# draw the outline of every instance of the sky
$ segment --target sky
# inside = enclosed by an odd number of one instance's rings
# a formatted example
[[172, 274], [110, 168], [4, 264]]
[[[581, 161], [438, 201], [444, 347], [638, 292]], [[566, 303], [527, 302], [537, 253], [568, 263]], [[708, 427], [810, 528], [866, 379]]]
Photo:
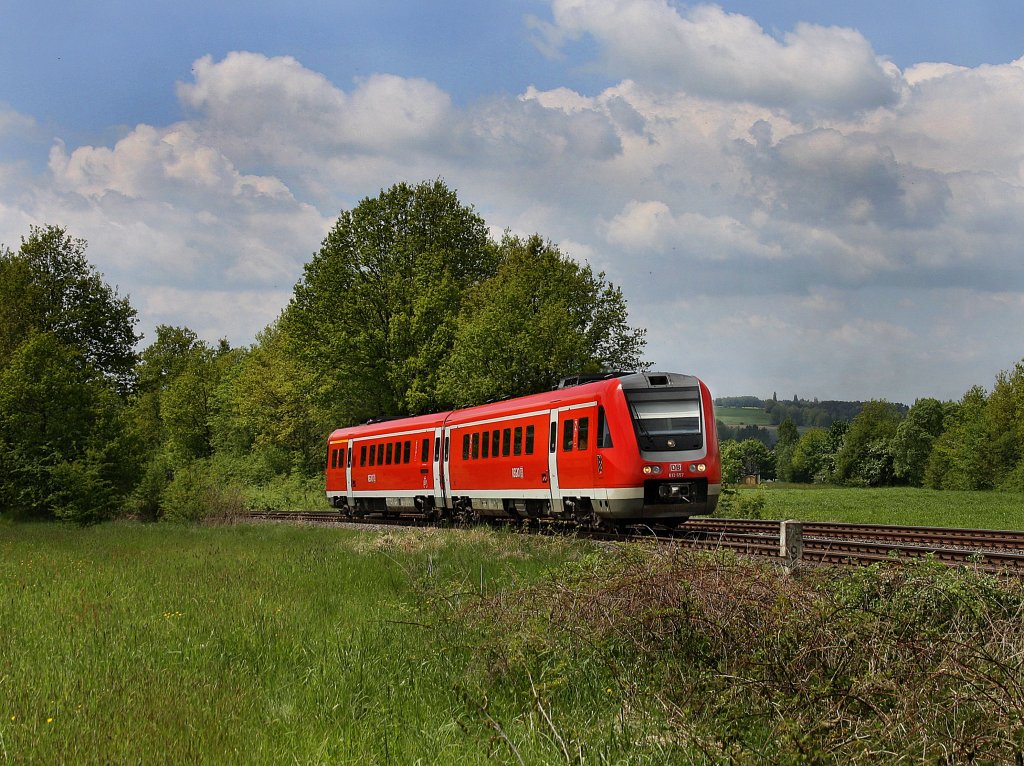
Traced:
[[1017, 0], [850, 2], [794, 0], [687, 3], [664, 0], [521, 0], [402, 2], [394, 0], [132, 3], [122, 0], [0, 0], [0, 242], [14, 250], [33, 225], [59, 224], [88, 242], [87, 257], [138, 311], [144, 347], [160, 324], [187, 326], [207, 340], [246, 346], [276, 318], [337, 215], [395, 183], [441, 179], [484, 218], [494, 233], [540, 234], [623, 289], [633, 325], [647, 328], [646, 358], [655, 369], [699, 374], [717, 394], [911, 402], [922, 396], [955, 399], [1024, 359], [1024, 5]]

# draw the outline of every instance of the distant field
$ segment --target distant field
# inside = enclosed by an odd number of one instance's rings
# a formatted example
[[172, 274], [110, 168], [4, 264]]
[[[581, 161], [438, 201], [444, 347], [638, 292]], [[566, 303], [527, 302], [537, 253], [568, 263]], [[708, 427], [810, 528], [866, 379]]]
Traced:
[[757, 488], [739, 490], [739, 496], [749, 504], [751, 498], [764, 497], [764, 518], [791, 518], [800, 520], [998, 529], [1024, 529], [1024, 493], [944, 491], [911, 488], [840, 488], [815, 485], [781, 485], [769, 483]]
[[716, 418], [728, 426], [749, 425], [768, 426], [772, 425], [770, 421], [769, 414], [762, 409], [751, 407], [715, 407]]

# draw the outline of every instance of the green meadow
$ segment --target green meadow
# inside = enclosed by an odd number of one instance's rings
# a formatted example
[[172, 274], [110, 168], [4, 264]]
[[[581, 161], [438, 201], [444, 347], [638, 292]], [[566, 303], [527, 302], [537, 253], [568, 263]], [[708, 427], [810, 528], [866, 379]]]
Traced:
[[813, 521], [1020, 530], [1024, 528], [1024, 493], [987, 491], [932, 490], [912, 487], [846, 488], [821, 485], [794, 485], [766, 483], [756, 488], [739, 488], [731, 500], [719, 507], [726, 513], [739, 517], [756, 517]]
[[1020, 762], [1024, 755], [1024, 636], [1019, 629], [1024, 593], [1021, 583], [929, 563], [851, 570], [810, 570], [793, 577], [764, 562], [645, 544], [602, 546], [576, 539], [480, 530], [413, 529], [385, 532], [268, 524], [204, 526], [115, 523], [91, 526], [0, 523], [0, 763], [37, 764], [723, 764]]

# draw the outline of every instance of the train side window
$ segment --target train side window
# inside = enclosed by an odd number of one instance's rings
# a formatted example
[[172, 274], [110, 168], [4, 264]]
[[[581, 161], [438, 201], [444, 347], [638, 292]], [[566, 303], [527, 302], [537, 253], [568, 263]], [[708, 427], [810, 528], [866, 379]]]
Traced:
[[[434, 461], [439, 462], [441, 453], [440, 446], [440, 437], [435, 437], [434, 454]], [[447, 445], [447, 438], [446, 443]]]
[[518, 456], [522, 453], [523, 437], [523, 427], [516, 427], [514, 434], [514, 443], [513, 454]]
[[572, 451], [573, 447], [574, 427], [574, 420], [565, 420], [563, 426], [563, 436], [562, 451]]
[[425, 437], [422, 441], [421, 450], [421, 462], [428, 463], [430, 458], [429, 453], [429, 448], [430, 442], [429, 437]]
[[472, 459], [479, 459], [479, 448], [480, 436], [479, 432], [473, 432], [471, 439], [471, 453]]
[[469, 434], [464, 434], [463, 439], [463, 460], [469, 460], [470, 438]]
[[377, 462], [378, 466], [384, 465], [384, 460], [385, 448], [383, 443], [377, 445]]
[[450, 437], [446, 435], [444, 442], [444, 461], [447, 463], [449, 460], [449, 455]]
[[375, 445], [371, 445], [369, 452], [369, 461], [368, 465], [371, 467], [375, 466], [376, 453], [376, 449]]
[[367, 459], [367, 449], [366, 445], [362, 445], [360, 451], [360, 458], [359, 463], [360, 467], [365, 467]]
[[535, 433], [535, 429], [534, 425], [528, 425], [526, 429], [525, 454], [530, 455], [534, 454]]
[[493, 457], [498, 457], [500, 453], [500, 448], [501, 434], [500, 430], [496, 429], [492, 434], [492, 442], [491, 453]]
[[504, 428], [502, 436], [502, 456], [510, 456], [511, 438], [511, 428]]
[[489, 457], [490, 435], [490, 431], [484, 431], [481, 440], [481, 458], [485, 459]]
[[386, 456], [385, 465], [391, 465], [393, 460], [393, 444], [389, 442], [386, 446]]
[[556, 450], [557, 442], [557, 426], [556, 422], [551, 422], [550, 427], [550, 435], [549, 452], [553, 454]]
[[411, 456], [411, 440], [406, 440], [403, 445], [403, 463], [409, 463]]
[[331, 457], [330, 466], [332, 470], [337, 468], [338, 451], [336, 448], [331, 450]]
[[589, 444], [589, 417], [583, 417], [578, 421], [577, 436], [577, 449], [581, 451], [587, 451]]
[[599, 406], [597, 424], [597, 446], [600, 448], [610, 448], [613, 446], [607, 420], [604, 406]]

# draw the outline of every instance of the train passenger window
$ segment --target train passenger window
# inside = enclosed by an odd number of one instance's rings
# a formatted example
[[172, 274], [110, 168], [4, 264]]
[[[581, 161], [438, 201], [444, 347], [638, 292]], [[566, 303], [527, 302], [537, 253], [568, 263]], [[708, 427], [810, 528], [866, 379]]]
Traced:
[[522, 453], [523, 433], [523, 427], [516, 427], [514, 435], [514, 445], [513, 454], [518, 456]]
[[395, 442], [394, 449], [394, 460], [395, 464], [399, 464], [403, 462], [402, 457], [402, 442]]
[[526, 429], [525, 454], [530, 455], [534, 454], [535, 433], [535, 429], [534, 425], [528, 425]]
[[572, 451], [573, 447], [574, 427], [574, 420], [565, 420], [563, 426], [563, 438], [562, 451]]
[[385, 465], [391, 465], [393, 460], [393, 444], [389, 442], [386, 446], [386, 458]]
[[367, 457], [367, 449], [366, 445], [361, 446], [359, 463], [360, 467], [364, 467], [366, 465]]
[[479, 450], [480, 434], [476, 432], [472, 434], [471, 441], [471, 447], [472, 459], [479, 459]]
[[491, 453], [493, 457], [498, 457], [500, 452], [500, 448], [501, 434], [500, 430], [495, 430], [492, 434], [492, 442]]
[[[441, 452], [440, 447], [440, 437], [435, 437], [434, 454], [434, 461], [439, 462]], [[446, 443], [447, 445], [447, 438]]]
[[511, 428], [504, 428], [502, 436], [502, 456], [510, 456], [511, 438]]
[[583, 451], [588, 450], [589, 434], [589, 417], [583, 417], [578, 421], [577, 438], [577, 449]]
[[421, 450], [421, 457], [420, 455], [421, 462], [429, 462], [429, 446], [430, 442], [429, 437], [425, 437], [422, 441]]
[[469, 459], [470, 441], [470, 434], [464, 434], [463, 441], [463, 457], [464, 461]]
[[337, 467], [338, 450], [336, 448], [331, 450], [331, 456], [330, 465], [331, 469], [336, 469]]
[[447, 463], [449, 459], [449, 455], [450, 437], [445, 435], [444, 446], [444, 461]]
[[411, 455], [411, 440], [406, 440], [403, 445], [403, 463], [409, 463]]
[[383, 444], [377, 444], [377, 462], [378, 466], [384, 465], [384, 455], [385, 449]]
[[549, 452], [553, 454], [556, 450], [557, 442], [557, 426], [555, 422], [550, 423], [550, 433]]
[[481, 443], [481, 457], [485, 459], [489, 457], [490, 435], [490, 431], [484, 431], [482, 436]]
[[371, 444], [369, 454], [369, 466], [372, 467], [375, 465], [376, 449], [374, 445]]
[[352, 467], [354, 447], [350, 443], [347, 449], [346, 465], [350, 468]]

